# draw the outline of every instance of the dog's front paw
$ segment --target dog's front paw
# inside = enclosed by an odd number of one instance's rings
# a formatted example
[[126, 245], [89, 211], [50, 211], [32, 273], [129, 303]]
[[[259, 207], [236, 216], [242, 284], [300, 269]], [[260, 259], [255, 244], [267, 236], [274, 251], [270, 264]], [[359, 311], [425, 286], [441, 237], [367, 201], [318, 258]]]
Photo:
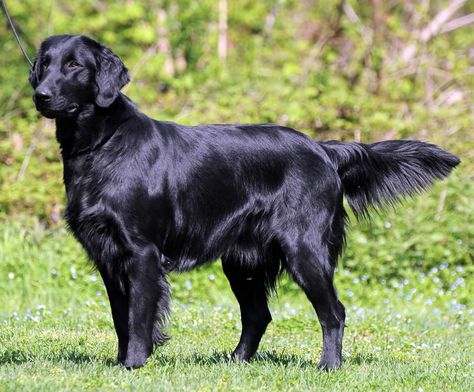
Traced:
[[145, 365], [147, 360], [147, 356], [145, 354], [139, 353], [131, 353], [133, 354], [128, 354], [124, 361], [120, 362], [129, 370], [136, 369], [141, 367]]
[[321, 359], [318, 365], [318, 368], [322, 370], [328, 371], [332, 371], [340, 369], [341, 365], [341, 360], [337, 358], [321, 358]]

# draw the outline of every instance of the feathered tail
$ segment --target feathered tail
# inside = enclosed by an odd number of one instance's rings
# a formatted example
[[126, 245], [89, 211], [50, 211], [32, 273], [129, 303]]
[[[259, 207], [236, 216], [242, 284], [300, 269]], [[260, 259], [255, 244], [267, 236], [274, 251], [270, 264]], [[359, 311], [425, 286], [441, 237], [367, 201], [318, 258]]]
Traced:
[[392, 204], [404, 196], [410, 196], [426, 189], [437, 179], [444, 179], [460, 161], [456, 156], [441, 149], [434, 145], [418, 141], [400, 140], [396, 141], [385, 141], [372, 144], [364, 144], [352, 142], [338, 142], [332, 141], [321, 143], [337, 169], [343, 185], [343, 191], [353, 211], [358, 215], [365, 215], [370, 207], [380, 208], [385, 204]]

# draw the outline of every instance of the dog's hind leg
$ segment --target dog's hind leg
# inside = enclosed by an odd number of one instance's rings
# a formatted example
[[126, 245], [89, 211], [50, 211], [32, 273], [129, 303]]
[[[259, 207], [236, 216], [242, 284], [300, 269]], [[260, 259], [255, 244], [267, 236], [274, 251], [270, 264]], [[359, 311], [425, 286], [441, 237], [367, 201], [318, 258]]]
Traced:
[[222, 263], [224, 272], [228, 279], [231, 287], [240, 305], [242, 329], [240, 340], [236, 348], [232, 354], [233, 359], [248, 361], [255, 353], [267, 326], [272, 320], [271, 316], [267, 303], [267, 295], [266, 282], [273, 277], [267, 277], [262, 269], [247, 269], [240, 266], [239, 262], [229, 258], [223, 258]]
[[345, 310], [338, 298], [333, 282], [333, 275], [337, 254], [332, 254], [328, 244], [317, 232], [313, 235], [302, 235], [298, 241], [294, 242], [291, 248], [286, 251], [287, 257], [287, 269], [303, 290], [315, 309], [322, 328], [323, 338], [323, 346], [321, 359], [319, 363], [320, 368], [328, 370], [338, 369], [341, 364], [343, 331], [344, 333]]

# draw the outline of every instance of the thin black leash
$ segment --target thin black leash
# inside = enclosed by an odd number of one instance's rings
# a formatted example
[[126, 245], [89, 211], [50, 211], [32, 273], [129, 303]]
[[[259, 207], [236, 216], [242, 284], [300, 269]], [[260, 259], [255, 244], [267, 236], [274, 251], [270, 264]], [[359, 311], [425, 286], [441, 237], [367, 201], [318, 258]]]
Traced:
[[30, 65], [30, 67], [33, 67], [33, 64], [22, 45], [15, 28], [7, 7], [4, 1], [5, 0], [0, 0], [4, 11], [10, 26], [13, 32], [15, 38], [25, 58], [28, 62]]

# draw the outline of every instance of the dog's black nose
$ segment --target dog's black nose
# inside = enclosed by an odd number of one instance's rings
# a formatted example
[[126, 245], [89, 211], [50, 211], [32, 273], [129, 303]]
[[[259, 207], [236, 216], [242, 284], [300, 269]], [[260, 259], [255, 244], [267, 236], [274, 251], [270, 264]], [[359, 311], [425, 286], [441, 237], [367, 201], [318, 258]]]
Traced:
[[39, 101], [48, 102], [52, 97], [51, 92], [47, 89], [43, 88], [41, 89], [37, 89], [35, 92], [35, 99]]

